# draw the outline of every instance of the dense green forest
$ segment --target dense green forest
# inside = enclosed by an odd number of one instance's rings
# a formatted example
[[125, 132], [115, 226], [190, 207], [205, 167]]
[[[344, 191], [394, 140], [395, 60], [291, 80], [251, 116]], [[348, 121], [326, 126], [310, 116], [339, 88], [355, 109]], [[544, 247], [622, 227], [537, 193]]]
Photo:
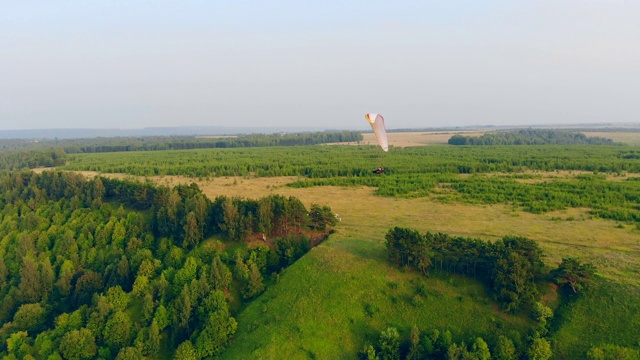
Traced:
[[[219, 197], [210, 202], [196, 186], [158, 187], [151, 184], [100, 178], [87, 179], [73, 173], [45, 172], [41, 174], [16, 171], [0, 173], [0, 296], [3, 300], [0, 306], [0, 353], [9, 358], [63, 358], [67, 359], [165, 357], [188, 358], [189, 351], [199, 358], [220, 354], [234, 334], [237, 324], [230, 311], [230, 300], [238, 307], [263, 292], [271, 275], [290, 265], [326, 236], [328, 226], [335, 223], [335, 216], [327, 206], [313, 205], [309, 211], [298, 199], [274, 195], [259, 200]], [[234, 246], [235, 251], [224, 251], [225, 243], [240, 245], [258, 233], [264, 243], [249, 250], [242, 246]]]
[[448, 142], [451, 145], [524, 145], [575, 144], [608, 145], [614, 144], [612, 140], [600, 137], [588, 137], [582, 133], [565, 130], [525, 129], [510, 131], [489, 132], [477, 137], [472, 136], [456, 135], [452, 136]]

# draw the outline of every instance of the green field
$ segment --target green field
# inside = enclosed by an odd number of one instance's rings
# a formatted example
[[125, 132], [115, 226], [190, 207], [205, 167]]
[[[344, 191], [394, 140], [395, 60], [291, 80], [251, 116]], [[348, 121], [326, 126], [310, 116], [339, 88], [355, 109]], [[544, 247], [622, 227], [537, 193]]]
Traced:
[[[524, 338], [530, 325], [527, 314], [508, 315], [499, 310], [482, 285], [465, 277], [439, 275], [425, 279], [413, 272], [403, 272], [386, 263], [383, 236], [393, 225], [492, 240], [508, 235], [522, 235], [538, 242], [545, 253], [548, 266], [556, 266], [563, 257], [571, 256], [595, 263], [603, 285], [555, 311], [559, 314], [550, 337], [557, 358], [583, 358], [589, 347], [607, 343], [635, 347], [640, 339], [640, 305], [636, 300], [640, 268], [640, 233], [637, 220], [639, 182], [633, 180], [640, 171], [637, 149], [624, 146], [547, 146], [395, 148], [383, 155], [374, 147], [315, 146], [298, 148], [222, 149], [141, 153], [74, 155], [64, 169], [124, 173], [138, 176], [145, 175], [162, 184], [195, 183], [211, 198], [220, 195], [254, 198], [275, 193], [299, 197], [307, 206], [313, 203], [327, 204], [342, 218], [333, 236], [282, 273], [276, 283], [237, 315], [239, 330], [223, 358], [316, 358], [321, 359], [352, 358], [366, 341], [375, 342], [380, 331], [391, 325], [399, 329], [405, 339], [414, 324], [422, 331], [451, 329], [456, 341], [468, 341], [481, 334], [492, 346], [497, 334], [519, 332]], [[411, 303], [418, 281], [426, 281], [433, 294], [417, 306]], [[382, 178], [371, 175], [369, 171], [382, 163], [390, 170]], [[545, 296], [545, 301], [554, 308], [560, 303], [556, 296]], [[287, 186], [298, 181], [299, 187]]]

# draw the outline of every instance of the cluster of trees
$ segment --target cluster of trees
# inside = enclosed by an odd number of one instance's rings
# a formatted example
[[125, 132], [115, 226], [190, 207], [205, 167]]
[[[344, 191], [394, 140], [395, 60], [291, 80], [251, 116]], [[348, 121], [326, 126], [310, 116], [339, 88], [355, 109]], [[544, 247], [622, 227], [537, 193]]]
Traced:
[[[258, 235], [270, 238], [274, 236], [282, 236], [293, 233], [301, 233], [310, 229], [326, 231], [327, 227], [335, 225], [336, 219], [330, 207], [312, 204], [310, 212], [299, 199], [275, 194], [257, 200], [234, 197], [218, 196], [212, 201], [207, 198], [195, 184], [187, 185], [179, 185], [173, 188], [162, 186], [157, 187], [151, 182], [142, 183], [137, 181], [102, 178], [95, 179], [104, 189], [105, 199], [124, 203], [133, 208], [151, 211], [150, 224], [156, 237], [166, 237], [188, 249], [196, 247], [203, 239], [216, 234], [220, 234], [230, 241], [238, 241]], [[45, 176], [61, 176], [61, 173], [45, 173]]]
[[433, 359], [431, 358], [457, 360], [487, 360], [491, 359], [506, 360], [514, 360], [523, 358], [541, 360], [545, 360], [551, 358], [553, 354], [550, 342], [546, 339], [535, 335], [523, 341], [519, 336], [514, 340], [508, 336], [500, 335], [491, 346], [481, 337], [476, 337], [467, 343], [463, 341], [459, 343], [453, 342], [451, 332], [447, 330], [442, 331], [434, 329], [422, 335], [418, 327], [414, 326], [411, 330], [408, 339], [402, 337], [396, 328], [390, 327], [382, 331], [376, 344], [367, 343], [358, 355], [361, 360], [398, 360], [403, 359], [410, 360]]
[[7, 169], [9, 170], [25, 168], [48, 167], [60, 166], [65, 164], [67, 154], [62, 149], [56, 148], [52, 148], [50, 149], [37, 149], [22, 151], [15, 150], [9, 151], [4, 151], [0, 152], [0, 169]]
[[528, 145], [569, 144], [611, 145], [614, 144], [613, 140], [600, 137], [588, 137], [582, 133], [564, 130], [542, 129], [520, 129], [522, 130], [492, 132], [486, 133], [478, 137], [471, 136], [457, 135], [452, 136], [447, 142], [451, 145]]
[[[246, 302], [262, 293], [267, 285], [266, 276], [292, 264], [314, 244], [311, 238], [297, 232], [296, 226], [321, 228], [322, 217], [314, 223], [305, 212], [303, 220], [285, 217], [295, 213], [291, 209], [300, 205], [295, 198], [270, 198], [260, 214], [260, 201], [221, 198], [210, 203], [194, 185], [174, 189], [158, 188], [150, 184], [99, 178], [87, 179], [74, 173], [13, 171], [0, 173], [0, 322], [0, 356], [11, 358], [63, 358], [68, 359], [165, 357], [173, 355], [178, 358], [203, 358], [221, 353], [236, 331], [237, 324], [229, 309], [229, 294], [239, 293]], [[278, 237], [261, 246], [246, 250], [241, 247], [234, 253], [220, 252], [214, 242], [204, 243], [202, 238], [215, 231], [223, 237], [232, 235], [231, 214], [235, 211], [237, 224], [250, 223], [253, 227], [237, 226], [238, 233], [259, 229]], [[271, 229], [260, 228], [260, 221], [265, 216], [272, 218]], [[245, 219], [255, 210], [255, 223]], [[280, 207], [282, 214], [266, 213]], [[326, 207], [314, 206], [322, 211]]]
[[[426, 275], [428, 271], [435, 269], [452, 273], [471, 276], [485, 282], [491, 289], [496, 300], [508, 311], [532, 307], [538, 298], [537, 281], [549, 275], [544, 270], [543, 254], [536, 242], [523, 237], [507, 236], [494, 242], [485, 241], [478, 239], [451, 236], [443, 233], [421, 233], [412, 229], [394, 227], [385, 235], [387, 252], [391, 262], [399, 266], [412, 267]], [[583, 264], [577, 259], [569, 258], [563, 260], [559, 267], [552, 272], [559, 286], [569, 286], [575, 293], [586, 285], [594, 278], [595, 268], [590, 264]]]

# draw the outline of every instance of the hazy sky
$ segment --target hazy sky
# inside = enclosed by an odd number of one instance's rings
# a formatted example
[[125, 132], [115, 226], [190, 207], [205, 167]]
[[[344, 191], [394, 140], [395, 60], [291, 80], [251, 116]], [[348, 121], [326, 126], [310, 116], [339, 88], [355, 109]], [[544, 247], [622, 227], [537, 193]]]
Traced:
[[52, 1], [4, 0], [0, 2], [0, 129], [69, 128], [131, 128], [192, 125], [237, 126], [319, 126], [366, 129], [365, 112], [383, 113], [388, 128], [476, 125], [549, 124], [585, 122], [640, 122], [640, 1], [590, 0], [420, 1], [147, 1]]

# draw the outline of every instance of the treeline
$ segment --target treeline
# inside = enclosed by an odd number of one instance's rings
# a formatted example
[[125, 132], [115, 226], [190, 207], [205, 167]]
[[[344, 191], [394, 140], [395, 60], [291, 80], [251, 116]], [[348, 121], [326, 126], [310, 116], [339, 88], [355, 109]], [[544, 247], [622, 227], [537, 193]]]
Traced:
[[[494, 357], [502, 359], [532, 358], [537, 359], [548, 359], [552, 356], [551, 343], [547, 338], [551, 327], [551, 321], [554, 316], [552, 309], [541, 303], [538, 284], [542, 280], [551, 280], [564, 292], [572, 294], [582, 293], [595, 279], [596, 268], [591, 264], [582, 262], [575, 258], [563, 258], [558, 267], [549, 271], [543, 261], [543, 254], [536, 242], [523, 237], [507, 236], [494, 242], [485, 241], [478, 239], [452, 236], [442, 233], [421, 233], [412, 229], [396, 227], [389, 230], [385, 236], [388, 259], [395, 265], [414, 269], [425, 275], [432, 271], [437, 271], [473, 277], [484, 283], [491, 291], [494, 298], [505, 311], [527, 311], [535, 323], [524, 345], [519, 337], [515, 338], [500, 336], [492, 347], [491, 353]], [[403, 350], [406, 359], [420, 359], [431, 356], [459, 359], [477, 358], [478, 349], [483, 349], [481, 358], [486, 359], [492, 358], [487, 345], [482, 338], [473, 339], [473, 345], [468, 347], [465, 343], [453, 344], [449, 333], [447, 342], [432, 336], [422, 340], [412, 332], [410, 349]], [[379, 358], [401, 359], [398, 346], [392, 357], [383, 355]], [[416, 296], [425, 296], [429, 290], [419, 288]], [[385, 346], [370, 349], [374, 352], [385, 352]]]
[[52, 148], [50, 149], [37, 149], [21, 151], [15, 150], [0, 152], [0, 169], [4, 169], [9, 170], [25, 168], [48, 167], [60, 166], [65, 164], [67, 155], [62, 149], [56, 148]]
[[119, 137], [80, 139], [71, 139], [53, 140], [45, 139], [36, 141], [30, 140], [0, 140], [0, 148], [6, 150], [26, 150], [48, 148], [62, 149], [66, 154], [138, 151], [182, 150], [191, 149], [216, 148], [260, 147], [271, 146], [295, 146], [358, 141], [363, 140], [361, 132], [350, 131], [332, 132], [323, 132], [284, 133], [270, 134], [251, 134], [247, 135], [210, 137], [178, 136]]
[[[234, 197], [218, 196], [214, 201], [210, 201], [195, 184], [178, 186], [171, 188], [162, 186], [156, 187], [153, 183], [103, 178], [95, 178], [104, 189], [104, 196], [106, 200], [121, 202], [133, 208], [151, 211], [150, 225], [156, 236], [169, 238], [187, 248], [196, 247], [203, 239], [218, 233], [232, 241], [238, 241], [257, 235], [266, 237], [281, 236], [293, 233], [300, 233], [307, 229], [325, 230], [327, 226], [334, 225], [337, 220], [329, 207], [313, 204], [309, 211], [299, 199], [275, 194], [257, 200]], [[43, 173], [46, 175], [55, 173]]]
[[507, 236], [494, 242], [477, 239], [451, 236], [447, 234], [428, 232], [424, 234], [412, 229], [395, 227], [385, 235], [387, 252], [390, 261], [399, 266], [412, 267], [426, 275], [431, 270], [438, 270], [473, 277], [484, 282], [492, 291], [494, 297], [506, 311], [511, 311], [532, 307], [538, 299], [537, 281], [548, 278], [552, 279], [561, 287], [566, 287], [576, 293], [588, 285], [595, 275], [595, 268], [590, 264], [585, 264], [574, 258], [564, 258], [558, 268], [546, 273], [543, 254], [536, 242], [520, 236]]
[[[256, 201], [221, 198], [211, 203], [196, 186], [184, 186], [173, 189], [155, 187], [150, 184], [99, 178], [87, 179], [74, 173], [46, 172], [41, 174], [15, 171], [0, 173], [0, 322], [0, 356], [11, 358], [103, 359], [152, 357], [203, 358], [221, 353], [236, 331], [237, 324], [229, 308], [230, 294], [240, 294], [235, 302], [249, 301], [265, 290], [269, 276], [290, 265], [312, 247], [317, 239], [306, 236], [311, 233], [318, 234], [335, 220], [329, 207], [314, 205], [308, 212], [296, 198], [272, 197]], [[253, 235], [254, 229], [270, 236], [264, 244], [251, 249], [240, 247], [233, 253], [221, 251], [216, 242], [203, 242], [204, 237], [214, 233], [224, 238], [242, 239]], [[267, 229], [259, 223], [269, 216], [273, 225]]]
[[494, 242], [462, 237], [454, 237], [441, 233], [428, 233], [423, 234], [411, 229], [395, 227], [388, 232], [385, 237], [388, 256], [391, 262], [399, 266], [411, 266], [426, 275], [431, 270], [439, 270], [464, 275], [472, 276], [486, 283], [492, 291], [495, 298], [506, 311], [513, 311], [531, 305], [537, 300], [538, 293], [536, 281], [545, 275], [542, 251], [534, 241], [522, 237], [508, 236]]
[[[550, 341], [544, 337], [533, 335], [522, 339], [517, 333], [515, 338], [504, 335], [499, 335], [494, 343], [489, 344], [482, 337], [478, 337], [457, 343], [452, 340], [452, 333], [448, 330], [441, 331], [437, 329], [433, 329], [423, 334], [418, 327], [414, 325], [408, 337], [403, 337], [396, 328], [390, 327], [380, 332], [379, 338], [372, 343], [366, 343], [358, 355], [360, 360], [401, 360], [441, 359], [458, 360], [488, 360], [492, 359], [507, 360], [527, 359], [546, 360], [553, 357], [553, 349]], [[591, 347], [582, 357], [588, 360], [634, 360], [640, 358], [640, 350], [611, 344], [604, 344]], [[538, 326], [545, 323], [553, 315], [549, 309], [540, 304], [535, 315]]]
[[529, 359], [547, 360], [553, 355], [550, 342], [542, 337], [530, 337], [523, 340], [518, 333], [514, 339], [508, 336], [502, 335], [498, 336], [496, 343], [488, 344], [482, 337], [478, 337], [457, 343], [452, 340], [452, 333], [448, 330], [433, 329], [423, 334], [418, 327], [414, 325], [408, 337], [403, 337], [395, 327], [389, 327], [381, 332], [376, 342], [366, 344], [359, 354], [360, 360], [379, 360], [383, 359], [396, 360], [446, 359], [453, 360], [482, 360], [499, 359], [504, 360]]
[[457, 135], [452, 136], [447, 142], [451, 145], [546, 145], [550, 144], [559, 145], [578, 144], [601, 145], [614, 145], [613, 140], [600, 137], [588, 137], [582, 133], [563, 130], [524, 129], [521, 130], [492, 132], [486, 133], [478, 137], [471, 136]]

